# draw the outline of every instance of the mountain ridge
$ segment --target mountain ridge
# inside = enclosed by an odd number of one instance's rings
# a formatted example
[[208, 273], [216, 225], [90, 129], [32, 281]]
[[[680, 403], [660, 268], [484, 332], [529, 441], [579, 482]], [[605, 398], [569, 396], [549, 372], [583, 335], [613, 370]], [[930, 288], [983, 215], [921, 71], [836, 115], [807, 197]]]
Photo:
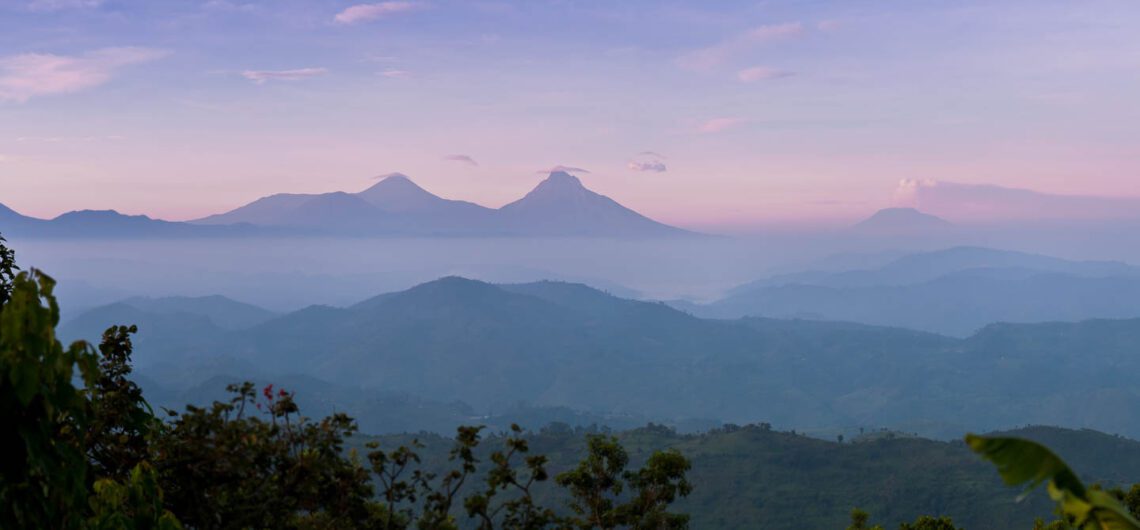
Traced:
[[652, 220], [610, 198], [587, 189], [578, 178], [563, 171], [553, 171], [523, 197], [496, 210], [467, 201], [442, 198], [424, 189], [403, 174], [392, 173], [366, 189], [354, 193], [341, 191], [315, 194], [279, 193], [262, 197], [228, 211], [185, 222], [168, 221], [137, 215], [125, 215], [111, 210], [99, 211], [83, 210], [65, 213], [53, 219], [40, 219], [24, 216], [0, 204], [0, 231], [12, 236], [33, 237], [172, 237], [227, 235], [428, 236], [486, 237], [509, 236], [556, 237], [574, 236], [593, 237], [659, 237], [700, 235]]

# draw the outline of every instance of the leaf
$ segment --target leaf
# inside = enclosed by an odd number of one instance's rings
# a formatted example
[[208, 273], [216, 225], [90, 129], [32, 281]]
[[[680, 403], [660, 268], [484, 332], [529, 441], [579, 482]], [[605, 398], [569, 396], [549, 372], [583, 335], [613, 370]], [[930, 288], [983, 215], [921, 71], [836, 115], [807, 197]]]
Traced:
[[1028, 440], [1005, 437], [987, 437], [970, 434], [966, 436], [966, 442], [974, 451], [995, 464], [1005, 483], [1013, 486], [1026, 485], [1027, 491], [1047, 482], [1049, 495], [1058, 502], [1063, 513], [1074, 519], [1077, 528], [1097, 528], [1101, 530], [1140, 530], [1140, 523], [1112, 496], [1102, 491], [1087, 489], [1068, 465], [1059, 457], [1045, 446]]

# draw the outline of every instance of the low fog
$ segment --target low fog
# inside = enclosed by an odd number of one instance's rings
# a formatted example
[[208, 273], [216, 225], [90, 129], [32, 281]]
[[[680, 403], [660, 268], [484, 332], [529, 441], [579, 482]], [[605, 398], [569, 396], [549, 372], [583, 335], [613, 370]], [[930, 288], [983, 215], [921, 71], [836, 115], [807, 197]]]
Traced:
[[962, 227], [931, 233], [868, 234], [852, 230], [783, 231], [697, 238], [348, 238], [309, 237], [279, 238], [86, 239], [12, 239], [23, 264], [42, 269], [62, 281], [60, 292], [65, 315], [130, 296], [221, 295], [283, 313], [314, 304], [345, 306], [384, 292], [399, 290], [445, 276], [458, 276], [498, 283], [524, 282], [546, 279], [583, 283], [625, 298], [710, 301], [736, 286], [772, 275], [814, 270], [829, 271], [872, 269], [910, 252], [937, 250], [965, 245], [1043, 254], [1073, 260], [1104, 260], [1140, 263], [1140, 233], [1132, 225], [1076, 224], [1071, 222], [1057, 225]]

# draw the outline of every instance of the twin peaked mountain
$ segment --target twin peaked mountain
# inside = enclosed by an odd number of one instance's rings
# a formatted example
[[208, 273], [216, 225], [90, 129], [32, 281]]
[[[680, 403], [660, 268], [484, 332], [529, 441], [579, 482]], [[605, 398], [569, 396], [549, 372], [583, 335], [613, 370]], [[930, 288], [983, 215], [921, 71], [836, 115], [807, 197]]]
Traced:
[[[85, 235], [128, 236], [277, 234], [376, 236], [542, 236], [649, 237], [686, 235], [691, 233], [649, 219], [607, 197], [588, 190], [579, 179], [565, 172], [555, 171], [522, 198], [496, 210], [465, 201], [443, 199], [423, 189], [402, 174], [392, 174], [360, 193], [337, 192], [321, 194], [278, 194], [265, 197], [231, 211], [184, 223], [172, 223], [139, 216], [125, 216], [112, 212], [74, 212], [49, 220], [0, 215], [0, 230], [8, 230], [13, 235]], [[76, 215], [90, 221], [88, 225], [75, 226]]]

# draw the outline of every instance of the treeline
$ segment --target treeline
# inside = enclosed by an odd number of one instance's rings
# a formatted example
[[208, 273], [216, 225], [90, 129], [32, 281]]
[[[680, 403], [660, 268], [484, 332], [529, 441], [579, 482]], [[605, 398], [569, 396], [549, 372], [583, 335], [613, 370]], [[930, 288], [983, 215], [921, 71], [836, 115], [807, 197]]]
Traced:
[[[314, 422], [302, 416], [291, 393], [271, 386], [230, 385], [231, 399], [205, 407], [187, 406], [184, 411], [155, 413], [130, 377], [133, 326], [111, 326], [96, 347], [82, 341], [65, 346], [55, 337], [60, 315], [52, 278], [38, 271], [21, 272], [0, 237], [0, 423], [0, 444], [11, 452], [0, 460], [0, 528], [103, 529], [242, 529], [251, 528], [352, 529], [680, 529], [689, 527], [690, 516], [675, 510], [675, 502], [691, 493], [690, 461], [677, 450], [652, 451], [641, 467], [630, 467], [630, 455], [615, 436], [589, 434], [581, 460], [552, 477], [547, 456], [532, 453], [529, 439], [516, 425], [487, 448], [482, 426], [459, 427], [443, 466], [424, 466], [417, 441], [386, 448], [373, 440], [360, 450], [345, 445], [358, 428], [346, 414], [334, 414]], [[1140, 529], [1128, 509], [1140, 504], [1140, 493], [1107, 492], [1082, 486], [1065, 464], [1041, 446], [1021, 439], [969, 437], [971, 448], [993, 461], [1009, 484], [1048, 484], [1063, 517], [1046, 528]], [[899, 527], [903, 530], [957, 530], [950, 518], [925, 516]], [[853, 512], [851, 530], [870, 529], [866, 512]]]

